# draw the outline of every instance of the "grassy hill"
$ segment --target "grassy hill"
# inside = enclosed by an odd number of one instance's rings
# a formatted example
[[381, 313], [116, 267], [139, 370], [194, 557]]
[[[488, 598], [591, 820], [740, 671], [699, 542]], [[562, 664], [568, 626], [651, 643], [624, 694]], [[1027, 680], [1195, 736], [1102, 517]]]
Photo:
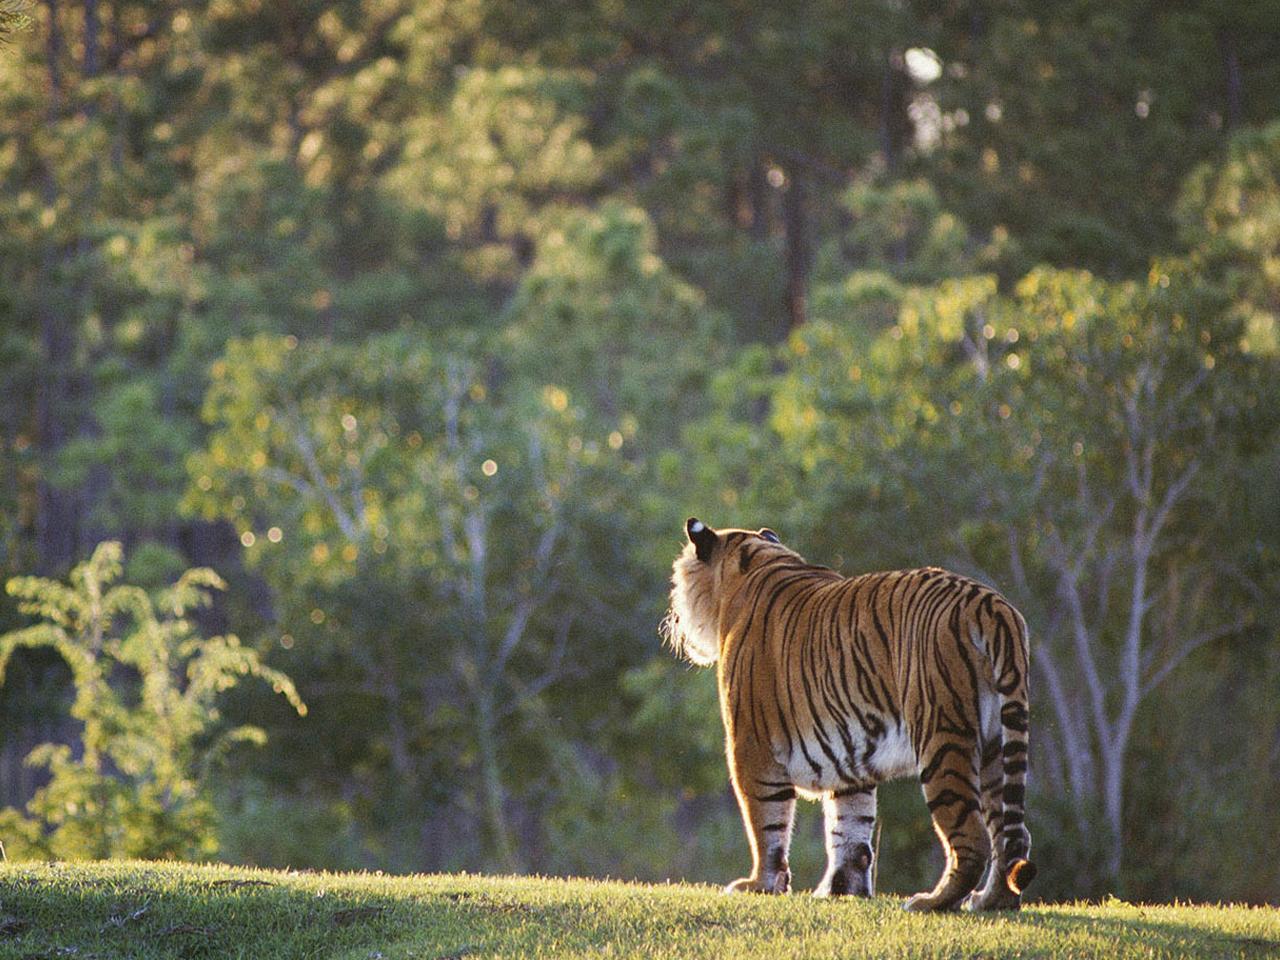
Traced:
[[358, 960], [524, 956], [708, 958], [847, 957], [991, 958], [1002, 957], [1150, 958], [1155, 957], [1280, 957], [1280, 910], [1273, 908], [1131, 905], [1120, 902], [1036, 906], [1016, 915], [907, 915], [896, 898], [822, 903], [806, 896], [729, 898], [708, 887], [451, 875], [399, 877], [365, 874], [284, 873], [235, 868], [130, 862], [86, 865], [9, 863], [0, 867], [0, 958], [259, 958], [334, 957]]

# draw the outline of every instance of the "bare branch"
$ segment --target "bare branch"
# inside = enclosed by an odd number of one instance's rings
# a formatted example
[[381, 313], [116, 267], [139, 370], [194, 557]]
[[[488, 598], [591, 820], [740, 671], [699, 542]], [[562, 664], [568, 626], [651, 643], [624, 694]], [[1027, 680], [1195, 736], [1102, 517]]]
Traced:
[[1062, 735], [1061, 743], [1067, 766], [1067, 776], [1074, 799], [1078, 805], [1096, 792], [1093, 781], [1093, 763], [1089, 751], [1089, 737], [1071, 703], [1059, 670], [1048, 650], [1042, 649], [1034, 659], [1034, 663], [1044, 678], [1049, 692], [1049, 700]]
[[1059, 579], [1059, 596], [1066, 602], [1075, 659], [1085, 681], [1094, 724], [1100, 737], [1107, 736], [1111, 726], [1106, 709], [1106, 693], [1093, 651], [1093, 639], [1090, 634], [1076, 575], [1067, 570], [1062, 570]]
[[1107, 616], [1114, 579], [1115, 567], [1123, 552], [1117, 548], [1108, 548], [1102, 555], [1095, 579], [1097, 592], [1095, 607], [1098, 622], [1103, 622]]
[[287, 434], [302, 458], [310, 477], [310, 485], [313, 491], [319, 494], [328, 506], [344, 535], [349, 541], [357, 544], [363, 542], [365, 531], [359, 528], [354, 520], [341, 503], [336, 493], [328, 483], [319, 462], [311, 438], [302, 424], [304, 419], [291, 403], [286, 408]]
[[1140, 696], [1144, 697], [1155, 689], [1194, 651], [1214, 641], [1238, 632], [1248, 624], [1244, 615], [1239, 615], [1232, 621], [1198, 633], [1181, 645], [1177, 651], [1168, 657], [1142, 684]]
[[544, 530], [534, 551], [533, 575], [530, 591], [517, 605], [496, 656], [493, 666], [495, 680], [501, 673], [512, 654], [521, 641], [530, 619], [539, 604], [551, 591], [548, 576], [555, 547], [561, 531], [561, 524], [558, 517]]
[[1032, 594], [1022, 559], [1018, 537], [1015, 529], [1010, 525], [1007, 535], [1007, 539], [1010, 553], [1010, 566], [1014, 584], [1021, 598], [1030, 598]]
[[267, 479], [288, 487], [303, 496], [309, 498], [315, 497], [317, 493], [311, 484], [305, 480], [281, 468], [271, 466], [267, 466], [260, 469], [260, 473]]
[[478, 504], [462, 518], [463, 535], [467, 544], [470, 578], [467, 598], [473, 624], [482, 637], [485, 633], [488, 621], [487, 602], [487, 517], [482, 507]]
[[1154, 541], [1166, 523], [1171, 512], [1181, 498], [1199, 469], [1200, 461], [1192, 460], [1182, 472], [1168, 487], [1151, 521], [1146, 535], [1150, 541]]
[[[1131, 494], [1141, 503], [1146, 499], [1138, 459], [1138, 448], [1141, 432], [1139, 417], [1137, 394], [1141, 385], [1136, 381], [1133, 393], [1126, 394], [1122, 402], [1126, 435], [1123, 447], [1126, 481]], [[1140, 380], [1142, 367], [1138, 375]]]
[[561, 617], [556, 630], [554, 645], [547, 659], [547, 664], [543, 672], [527, 684], [520, 684], [513, 678], [510, 682], [516, 689], [516, 695], [510, 698], [499, 713], [499, 717], [505, 717], [515, 712], [552, 684], [564, 678], [566, 673], [562, 668], [569, 634], [576, 617], [572, 611], [568, 611]]

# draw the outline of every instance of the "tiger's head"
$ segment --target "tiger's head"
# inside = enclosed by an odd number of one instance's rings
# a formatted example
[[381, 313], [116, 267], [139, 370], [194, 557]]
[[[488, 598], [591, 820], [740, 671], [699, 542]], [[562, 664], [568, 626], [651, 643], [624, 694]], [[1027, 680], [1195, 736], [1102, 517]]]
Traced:
[[714, 530], [694, 517], [686, 522], [687, 543], [673, 565], [670, 608], [660, 627], [664, 639], [678, 655], [701, 667], [714, 664], [719, 657], [721, 600], [733, 595], [751, 571], [772, 559], [797, 556], [781, 543], [776, 533], [766, 527], [756, 531], [741, 529]]

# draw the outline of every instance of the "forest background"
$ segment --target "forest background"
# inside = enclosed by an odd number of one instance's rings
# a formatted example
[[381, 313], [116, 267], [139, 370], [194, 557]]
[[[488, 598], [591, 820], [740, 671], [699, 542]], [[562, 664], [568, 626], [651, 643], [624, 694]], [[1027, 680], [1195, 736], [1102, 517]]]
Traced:
[[[0, 7], [0, 447], [0, 732], [0, 836], [10, 857], [150, 856], [341, 869], [514, 871], [725, 881], [741, 873], [747, 853], [727, 783], [713, 675], [675, 662], [656, 638], [684, 518], [773, 529], [810, 559], [852, 572], [936, 562], [992, 582], [1027, 614], [1034, 648], [1031, 822], [1044, 896], [1280, 900], [1280, 644], [1280, 3], [1268, 0], [741, 3], [586, 0], [207, 0], [9, 0]], [[932, 879], [938, 854], [917, 786], [882, 788], [881, 888], [907, 893]], [[796, 879], [811, 884], [821, 871], [817, 810], [802, 810]]]

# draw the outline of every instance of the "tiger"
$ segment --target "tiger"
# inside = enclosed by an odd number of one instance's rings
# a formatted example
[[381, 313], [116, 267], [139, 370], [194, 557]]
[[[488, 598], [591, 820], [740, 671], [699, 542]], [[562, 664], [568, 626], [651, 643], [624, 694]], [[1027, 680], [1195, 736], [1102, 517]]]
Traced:
[[788, 893], [792, 882], [788, 858], [797, 797], [822, 801], [827, 865], [815, 896], [872, 895], [877, 784], [916, 774], [947, 862], [935, 886], [906, 900], [910, 911], [1019, 910], [1024, 889], [1035, 876], [1024, 804], [1029, 732], [1027, 624], [1021, 614], [998, 592], [976, 580], [936, 567], [847, 576], [807, 562], [768, 528], [716, 530], [692, 517], [686, 523], [687, 542], [673, 565], [670, 609], [660, 631], [675, 653], [699, 666], [716, 665], [729, 772], [750, 846], [752, 873], [727, 885], [726, 892]]

